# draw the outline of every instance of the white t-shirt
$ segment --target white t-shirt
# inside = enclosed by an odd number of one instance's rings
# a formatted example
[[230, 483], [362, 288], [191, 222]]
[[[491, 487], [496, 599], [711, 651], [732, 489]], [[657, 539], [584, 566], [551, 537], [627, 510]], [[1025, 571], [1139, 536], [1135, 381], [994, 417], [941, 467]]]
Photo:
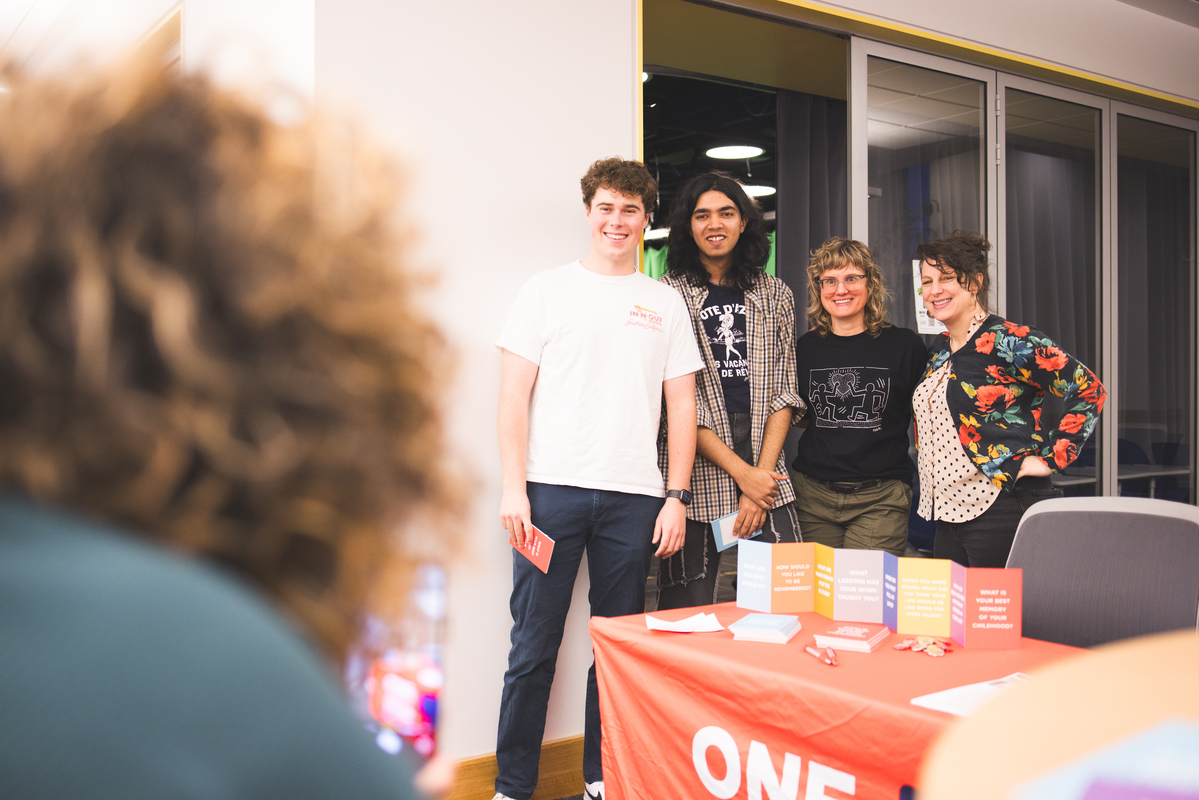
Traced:
[[594, 274], [577, 262], [536, 274], [520, 291], [496, 345], [539, 365], [530, 403], [526, 472], [528, 481], [664, 497], [664, 480], [657, 463], [657, 441], [664, 381], [703, 369], [686, 305], [678, 292], [640, 273], [616, 277]]

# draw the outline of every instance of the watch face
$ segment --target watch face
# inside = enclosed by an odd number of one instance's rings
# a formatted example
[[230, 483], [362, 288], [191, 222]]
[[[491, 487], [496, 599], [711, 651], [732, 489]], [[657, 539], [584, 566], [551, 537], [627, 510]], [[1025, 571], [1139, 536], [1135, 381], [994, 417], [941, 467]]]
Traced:
[[673, 498], [678, 499], [685, 505], [689, 505], [692, 500], [692, 494], [687, 490], [669, 490], [665, 493], [668, 498]]

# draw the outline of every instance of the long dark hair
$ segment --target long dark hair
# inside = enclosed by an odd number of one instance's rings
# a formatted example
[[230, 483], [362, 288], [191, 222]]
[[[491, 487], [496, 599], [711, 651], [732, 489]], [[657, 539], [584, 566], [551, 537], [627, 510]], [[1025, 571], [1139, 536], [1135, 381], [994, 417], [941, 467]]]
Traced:
[[732, 255], [728, 277], [732, 284], [743, 290], [751, 289], [762, 273], [770, 254], [770, 245], [761, 211], [733, 176], [724, 172], [714, 171], [699, 175], [689, 180], [674, 198], [668, 220], [670, 232], [668, 240], [667, 267], [669, 272], [684, 276], [695, 286], [705, 286], [711, 278], [700, 260], [700, 254], [691, 232], [691, 216], [701, 196], [707, 191], [718, 191], [726, 195], [737, 207], [746, 224]]

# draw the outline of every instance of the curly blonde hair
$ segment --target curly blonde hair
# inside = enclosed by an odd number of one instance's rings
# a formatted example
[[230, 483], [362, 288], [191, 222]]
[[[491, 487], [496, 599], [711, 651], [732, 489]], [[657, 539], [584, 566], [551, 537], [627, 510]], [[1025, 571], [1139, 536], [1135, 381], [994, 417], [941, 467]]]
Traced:
[[392, 221], [398, 186], [396, 170], [381, 153], [319, 118], [289, 127], [271, 122], [256, 105], [199, 78], [125, 66], [76, 78], [44, 78], [6, 69], [8, 92], [0, 96], [0, 422], [0, 486], [117, 522], [171, 547], [216, 560], [259, 586], [307, 626], [333, 657], [343, 651], [384, 564], [394, 563], [402, 520], [419, 507], [445, 504], [451, 482], [439, 456], [444, 441], [436, 402], [449, 364], [446, 344], [419, 306], [405, 261], [405, 236]]
[[865, 323], [867, 332], [875, 338], [886, 325], [886, 304], [890, 295], [885, 287], [881, 271], [876, 264], [868, 247], [860, 241], [833, 236], [818, 249], [812, 252], [807, 271], [809, 301], [808, 314], [809, 322], [821, 337], [827, 337], [831, 331], [831, 316], [822, 304], [820, 280], [825, 272], [851, 265], [862, 269], [867, 279], [867, 295], [865, 307]]

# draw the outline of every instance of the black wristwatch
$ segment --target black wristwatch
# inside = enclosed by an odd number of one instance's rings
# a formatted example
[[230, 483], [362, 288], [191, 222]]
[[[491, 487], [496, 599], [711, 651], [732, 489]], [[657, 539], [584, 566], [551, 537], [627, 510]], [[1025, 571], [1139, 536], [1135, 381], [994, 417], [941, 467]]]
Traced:
[[684, 489], [685, 490], [667, 490], [664, 495], [668, 498], [675, 498], [681, 501], [684, 506], [689, 506], [692, 500], [692, 495], [688, 490]]

